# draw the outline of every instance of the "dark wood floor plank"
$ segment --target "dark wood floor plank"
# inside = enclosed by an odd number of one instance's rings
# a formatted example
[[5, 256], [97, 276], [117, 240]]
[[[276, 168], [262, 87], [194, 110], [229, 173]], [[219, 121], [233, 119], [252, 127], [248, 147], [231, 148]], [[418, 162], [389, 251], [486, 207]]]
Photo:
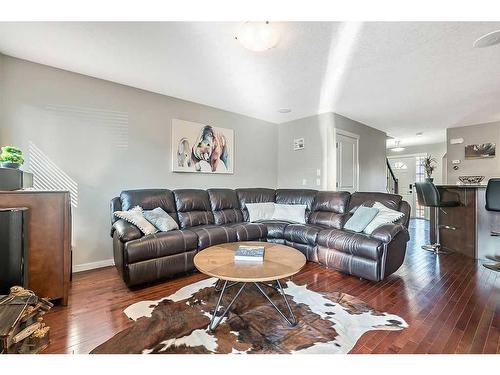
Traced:
[[[371, 331], [362, 336], [351, 352], [360, 354], [375, 353], [487, 353], [498, 354], [500, 350], [500, 280], [498, 274], [484, 268], [477, 262], [459, 254], [436, 256], [421, 249], [421, 245], [428, 242], [428, 231], [423, 221], [412, 221], [410, 229], [411, 237], [404, 265], [394, 274], [379, 283], [372, 282], [343, 274], [310, 262], [301, 272], [290, 279], [298, 284], [307, 284], [310, 289], [316, 291], [339, 291], [356, 296], [378, 310], [398, 315], [407, 321], [409, 328], [401, 331]], [[127, 289], [114, 268], [110, 267], [76, 274], [71, 286], [69, 303], [67, 307], [56, 306], [46, 317], [45, 321], [51, 328], [51, 343], [44, 353], [86, 353], [133, 323], [122, 313], [126, 307], [138, 301], [160, 299], [191, 283], [204, 279], [204, 275], [195, 273], [139, 288]]]

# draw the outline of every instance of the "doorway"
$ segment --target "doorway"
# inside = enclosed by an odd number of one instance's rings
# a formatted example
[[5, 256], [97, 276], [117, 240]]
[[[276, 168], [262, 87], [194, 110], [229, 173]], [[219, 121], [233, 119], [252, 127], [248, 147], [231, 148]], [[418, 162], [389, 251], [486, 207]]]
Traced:
[[398, 180], [398, 194], [402, 196], [404, 200], [408, 202], [411, 207], [411, 218], [426, 218], [428, 215], [424, 207], [419, 204], [416, 196], [416, 192], [413, 183], [423, 181], [425, 177], [423, 165], [423, 160], [426, 156], [426, 154], [416, 154], [412, 155], [390, 156], [387, 158], [395, 176]]
[[359, 186], [359, 156], [358, 152], [359, 142], [359, 135], [341, 130], [337, 129], [335, 130], [336, 144], [336, 164], [337, 168], [336, 179], [336, 187], [338, 191], [347, 191], [352, 193], [358, 190]]

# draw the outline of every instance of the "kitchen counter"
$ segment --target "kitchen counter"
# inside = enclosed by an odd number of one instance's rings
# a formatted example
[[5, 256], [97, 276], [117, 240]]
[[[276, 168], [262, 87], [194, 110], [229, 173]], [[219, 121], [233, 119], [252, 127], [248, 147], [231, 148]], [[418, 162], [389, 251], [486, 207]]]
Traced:
[[485, 208], [485, 198], [486, 184], [478, 184], [474, 185], [464, 184], [459, 185], [445, 184], [443, 185], [437, 185], [442, 195], [442, 200], [460, 199], [460, 206], [456, 207], [451, 207], [435, 210], [431, 210], [431, 242], [434, 242], [435, 236], [435, 211], [439, 214], [440, 225], [449, 227], [447, 228], [441, 228], [441, 236], [440, 241], [443, 249], [449, 251], [458, 252], [475, 259], [485, 259], [486, 255], [500, 254], [500, 237], [491, 235], [492, 230], [494, 230], [498, 222], [497, 232], [500, 230], [500, 213], [487, 211]]

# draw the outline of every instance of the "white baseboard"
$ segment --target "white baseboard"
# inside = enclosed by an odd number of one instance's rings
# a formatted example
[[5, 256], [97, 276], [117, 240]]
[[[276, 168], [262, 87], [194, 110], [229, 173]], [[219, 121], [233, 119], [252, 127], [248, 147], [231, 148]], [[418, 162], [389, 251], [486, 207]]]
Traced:
[[114, 259], [106, 259], [108, 260], [104, 260], [95, 262], [86, 263], [73, 266], [73, 273], [76, 273], [89, 270], [105, 267], [112, 266], [114, 266]]

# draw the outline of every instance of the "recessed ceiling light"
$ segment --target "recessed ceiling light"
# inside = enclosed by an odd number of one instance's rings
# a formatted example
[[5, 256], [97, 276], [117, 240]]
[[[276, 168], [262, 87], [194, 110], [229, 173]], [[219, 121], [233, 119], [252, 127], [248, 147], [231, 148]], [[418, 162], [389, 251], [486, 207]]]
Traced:
[[278, 112], [283, 113], [290, 113], [291, 111], [291, 109], [289, 108], [280, 108], [278, 111]]
[[246, 48], [252, 51], [259, 52], [270, 49], [276, 46], [280, 39], [280, 35], [274, 26], [268, 22], [245, 22], [240, 28], [235, 38]]
[[500, 43], [500, 30], [496, 30], [496, 31], [491, 32], [482, 36], [476, 40], [473, 44], [474, 49], [475, 48], [482, 48], [492, 46]]
[[420, 132], [416, 133], [416, 136], [422, 136], [423, 134], [423, 132]]

